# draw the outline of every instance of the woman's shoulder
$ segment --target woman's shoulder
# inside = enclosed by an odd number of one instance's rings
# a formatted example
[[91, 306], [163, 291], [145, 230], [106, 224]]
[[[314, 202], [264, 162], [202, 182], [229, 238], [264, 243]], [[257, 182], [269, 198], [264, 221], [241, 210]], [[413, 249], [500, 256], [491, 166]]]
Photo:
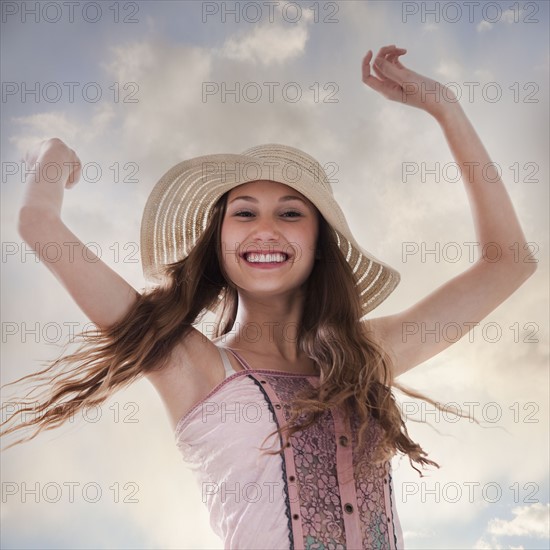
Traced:
[[153, 384], [163, 401], [173, 425], [197, 402], [223, 380], [225, 372], [219, 351], [214, 343], [206, 336], [193, 327], [181, 342], [177, 343], [172, 350], [165, 365], [160, 369], [147, 373], [146, 377]]

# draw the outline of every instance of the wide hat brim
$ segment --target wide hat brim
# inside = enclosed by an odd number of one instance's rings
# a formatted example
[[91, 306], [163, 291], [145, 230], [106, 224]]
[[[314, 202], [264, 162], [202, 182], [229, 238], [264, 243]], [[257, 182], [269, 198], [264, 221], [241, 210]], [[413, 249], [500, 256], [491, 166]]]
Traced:
[[400, 282], [400, 275], [395, 269], [379, 260], [359, 245], [352, 234], [342, 211], [335, 199], [327, 174], [316, 160], [299, 149], [279, 144], [268, 144], [251, 148], [241, 154], [215, 154], [196, 157], [179, 163], [167, 171], [153, 188], [144, 209], [141, 226], [141, 257], [145, 278], [150, 281], [160, 282], [164, 265], [181, 260], [187, 256], [206, 227], [213, 206], [223, 194], [239, 185], [258, 180], [271, 180], [290, 186], [310, 200], [334, 230], [339, 248], [353, 271], [364, 314], [368, 313], [386, 299]]

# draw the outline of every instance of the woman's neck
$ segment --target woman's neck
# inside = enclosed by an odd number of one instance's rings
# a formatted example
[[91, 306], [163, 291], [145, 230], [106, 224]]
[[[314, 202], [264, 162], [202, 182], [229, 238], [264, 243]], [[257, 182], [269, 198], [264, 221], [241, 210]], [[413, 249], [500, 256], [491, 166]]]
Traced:
[[302, 314], [302, 297], [297, 296], [290, 300], [277, 300], [273, 298], [264, 301], [240, 299], [235, 322], [229, 333], [225, 335], [226, 339], [230, 340], [242, 349], [249, 349], [262, 354], [277, 356], [291, 362], [298, 361], [297, 343], [298, 329]]

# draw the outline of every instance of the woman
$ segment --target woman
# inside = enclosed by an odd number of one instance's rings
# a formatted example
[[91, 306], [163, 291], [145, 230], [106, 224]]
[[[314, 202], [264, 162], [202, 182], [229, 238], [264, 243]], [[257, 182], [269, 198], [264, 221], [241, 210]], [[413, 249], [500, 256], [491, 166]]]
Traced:
[[[54, 163], [62, 168], [58, 182], [30, 178], [20, 216], [20, 234], [40, 254], [42, 242], [79, 242], [78, 247], [54, 263], [42, 258], [99, 330], [77, 350], [29, 380], [50, 379], [56, 370], [62, 372], [44, 394], [34, 419], [5, 429], [5, 434], [28, 425], [45, 430], [59, 425], [78, 409], [100, 403], [122, 387], [143, 375], [152, 382], [165, 404], [183, 457], [197, 474], [213, 527], [228, 548], [402, 548], [402, 537], [393, 497], [390, 458], [398, 452], [408, 455], [412, 465], [436, 465], [409, 436], [391, 391], [396, 377], [444, 350], [450, 343], [445, 337], [423, 342], [420, 331], [403, 339], [404, 322], [443, 326], [451, 322], [474, 326], [506, 299], [534, 272], [536, 263], [516, 262], [509, 245], [526, 241], [503, 183], [496, 178], [484, 181], [490, 158], [450, 90], [404, 67], [398, 60], [406, 51], [393, 45], [380, 49], [371, 71], [372, 51], [363, 59], [363, 82], [387, 98], [420, 108], [436, 118], [462, 171], [481, 249], [490, 252], [485, 243], [497, 243], [502, 254], [499, 259], [480, 257], [473, 266], [402, 313], [363, 320], [398, 286], [399, 274], [358, 245], [333, 197], [327, 176], [315, 159], [295, 148], [272, 144], [255, 147], [239, 155], [213, 155], [192, 159], [172, 167], [156, 185], [146, 205], [142, 225], [142, 258], [145, 275], [159, 285], [140, 294], [100, 261], [77, 260], [94, 257], [60, 220], [63, 190], [79, 180], [80, 160], [61, 140], [48, 140], [28, 154], [27, 160], [39, 168]], [[207, 310], [218, 313], [216, 337], [212, 342], [196, 327]], [[25, 412], [23, 408], [7, 420], [6, 424]]]

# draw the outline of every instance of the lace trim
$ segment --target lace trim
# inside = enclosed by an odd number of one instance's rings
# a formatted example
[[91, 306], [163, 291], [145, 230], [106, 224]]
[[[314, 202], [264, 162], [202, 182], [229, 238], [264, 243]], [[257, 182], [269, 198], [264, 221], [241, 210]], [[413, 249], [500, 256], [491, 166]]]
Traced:
[[392, 510], [392, 528], [394, 540], [395, 547], [397, 548], [397, 535], [395, 531], [395, 521], [393, 518], [393, 504], [394, 506], [393, 500], [392, 481], [392, 477], [391, 472], [388, 472], [388, 476], [389, 480], [388, 481], [389, 487], [390, 503]]

